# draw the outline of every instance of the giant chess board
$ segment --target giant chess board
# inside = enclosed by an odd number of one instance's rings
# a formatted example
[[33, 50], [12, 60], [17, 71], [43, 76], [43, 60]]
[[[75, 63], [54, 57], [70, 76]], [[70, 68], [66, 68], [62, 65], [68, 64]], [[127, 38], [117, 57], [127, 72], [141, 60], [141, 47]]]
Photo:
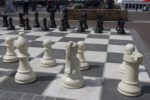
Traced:
[[[69, 99], [92, 100], [150, 100], [150, 80], [147, 68], [150, 66], [146, 58], [144, 58], [144, 62], [140, 65], [139, 71], [139, 77], [140, 83], [142, 87], [142, 94], [137, 97], [128, 97], [124, 96], [117, 91], [117, 86], [121, 79], [122, 75], [119, 71], [119, 66], [123, 60], [123, 56], [125, 45], [129, 43], [132, 43], [137, 47], [135, 48], [145, 56], [149, 56], [145, 54], [146, 52], [140, 38], [136, 32], [132, 30], [126, 30], [127, 35], [118, 35], [115, 29], [105, 29], [102, 34], [96, 34], [91, 26], [85, 33], [78, 33], [76, 28], [72, 28], [67, 31], [61, 32], [57, 29], [52, 29], [48, 32], [38, 31], [38, 29], [33, 29], [30, 31], [26, 31], [26, 37], [30, 42], [29, 52], [31, 56], [30, 57], [30, 64], [33, 70], [37, 75], [37, 79], [34, 83], [23, 85], [17, 84], [14, 80], [14, 76], [18, 67], [18, 63], [3, 63], [2, 58], [6, 51], [6, 48], [4, 43], [4, 39], [8, 36], [13, 36], [16, 40], [19, 32], [24, 30], [17, 27], [15, 31], [10, 31], [3, 29], [5, 28], [0, 28], [0, 91], [0, 96], [1, 100], [5, 97], [5, 100], [11, 100], [6, 98], [8, 97], [12, 100], [58, 100], [56, 99], [63, 100]], [[73, 42], [84, 41], [86, 45], [85, 57], [88, 62], [90, 66], [90, 70], [82, 71], [83, 78], [84, 76], [85, 82], [84, 87], [79, 89], [67, 89], [63, 87], [62, 82], [62, 77], [64, 72], [65, 54], [65, 45], [70, 41], [75, 41]], [[39, 66], [40, 61], [43, 55], [44, 50], [43, 47], [43, 40], [49, 39], [54, 42], [52, 46], [53, 50], [52, 55], [57, 61], [57, 66], [52, 68], [43, 68]], [[29, 99], [20, 99], [25, 97]], [[50, 99], [46, 99], [45, 97], [46, 96]], [[5, 96], [7, 92], [7, 97]], [[16, 49], [16, 53], [18, 52]]]

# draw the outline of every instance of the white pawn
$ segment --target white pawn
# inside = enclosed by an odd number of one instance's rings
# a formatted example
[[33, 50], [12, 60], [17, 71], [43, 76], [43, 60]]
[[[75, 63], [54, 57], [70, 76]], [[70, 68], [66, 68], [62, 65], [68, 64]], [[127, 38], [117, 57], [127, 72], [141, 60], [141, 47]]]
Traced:
[[3, 58], [3, 62], [17, 62], [18, 60], [16, 53], [15, 53], [13, 44], [14, 42], [14, 38], [10, 36], [9, 38], [8, 36], [5, 40], [5, 45], [7, 48], [6, 53]]
[[71, 41], [66, 45], [66, 60], [64, 74], [63, 80], [63, 84], [66, 88], [75, 89], [83, 87], [84, 81], [84, 80], [81, 74], [80, 69], [80, 62], [78, 58], [76, 57], [78, 50], [78, 44]]
[[51, 54], [52, 50], [51, 45], [52, 47], [52, 41], [48, 40], [46, 40], [43, 42], [44, 50], [44, 55], [41, 61], [41, 62], [40, 66], [43, 67], [47, 68], [56, 66], [56, 60], [54, 59], [52, 59]]
[[118, 85], [118, 91], [122, 94], [126, 95], [127, 96], [137, 96], [141, 94], [141, 89], [139, 85], [138, 75], [139, 71], [139, 66], [142, 61], [143, 57], [143, 55], [138, 52], [134, 51], [135, 50], [135, 46], [134, 48], [133, 44], [129, 44], [126, 46], [126, 50], [130, 52], [130, 54], [125, 54], [124, 56], [124, 60], [126, 64], [125, 69], [122, 80], [121, 81]]
[[80, 62], [80, 70], [85, 70], [89, 69], [89, 66], [87, 62], [86, 61], [85, 56], [84, 58], [84, 53], [86, 48], [85, 43], [83, 41], [79, 41], [78, 43], [79, 47], [78, 48], [78, 52], [77, 57], [79, 58]]
[[24, 32], [20, 32], [19, 34], [19, 38], [17, 39], [16, 46], [19, 52], [18, 54], [19, 62], [19, 66], [17, 70], [17, 72], [15, 76], [15, 81], [16, 83], [25, 84], [30, 83], [36, 80], [36, 76], [34, 72], [32, 70], [30, 65], [29, 64], [29, 55], [28, 50], [29, 46], [29, 42], [28, 40], [24, 38], [24, 34], [25, 34]]
[[[125, 55], [131, 55], [133, 50], [134, 52], [135, 50], [135, 48], [133, 44], [127, 44], [125, 48], [124, 56], [123, 59], [124, 59]], [[119, 67], [119, 71], [122, 73], [124, 73], [126, 65], [126, 62], [124, 61], [123, 62]]]

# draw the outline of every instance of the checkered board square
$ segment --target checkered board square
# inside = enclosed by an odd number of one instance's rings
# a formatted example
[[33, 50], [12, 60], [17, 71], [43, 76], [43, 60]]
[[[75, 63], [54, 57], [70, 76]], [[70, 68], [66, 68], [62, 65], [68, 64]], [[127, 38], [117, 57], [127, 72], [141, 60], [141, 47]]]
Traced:
[[[29, 52], [31, 56], [29, 61], [32, 68], [37, 74], [37, 79], [34, 83], [23, 85], [17, 84], [14, 80], [14, 76], [18, 67], [18, 63], [4, 63], [2, 58], [5, 53], [6, 49], [4, 42], [4, 39], [8, 36], [13, 36], [16, 40], [19, 32], [24, 30], [19, 28], [13, 31], [9, 31], [3, 28], [0, 28], [0, 86], [0, 90], [19, 92], [35, 94], [45, 96], [73, 99], [90, 100], [112, 100], [113, 97], [117, 100], [130, 100], [134, 98], [122, 96], [117, 90], [117, 86], [122, 76], [122, 75], [119, 71], [119, 66], [123, 60], [123, 55], [126, 44], [131, 43], [136, 44], [132, 36], [132, 31], [126, 30], [127, 35], [118, 35], [115, 29], [108, 29], [104, 30], [104, 32], [100, 34], [96, 34], [93, 29], [94, 28], [90, 28], [84, 33], [77, 33], [77, 28], [72, 28], [67, 31], [61, 32], [57, 28], [49, 30], [51, 31], [45, 32], [36, 30], [26, 31], [26, 37], [30, 43]], [[82, 75], [84, 76], [85, 82], [84, 87], [79, 89], [67, 89], [62, 86], [62, 82], [61, 78], [63, 74], [65, 63], [65, 45], [70, 41], [75, 41], [73, 42], [84, 41], [86, 45], [85, 57], [90, 66], [90, 70], [82, 71]], [[43, 40], [47, 40], [45, 39], [49, 39], [53, 41], [52, 50], [52, 57], [56, 58], [57, 65], [52, 68], [42, 68], [39, 63], [42, 58], [44, 52], [43, 47]], [[144, 88], [148, 87], [150, 80], [146, 67], [141, 63], [139, 70], [139, 80]], [[150, 98], [150, 91], [142, 95], [133, 99], [138, 100], [149, 100], [146, 98]], [[18, 53], [17, 49], [15, 53]]]

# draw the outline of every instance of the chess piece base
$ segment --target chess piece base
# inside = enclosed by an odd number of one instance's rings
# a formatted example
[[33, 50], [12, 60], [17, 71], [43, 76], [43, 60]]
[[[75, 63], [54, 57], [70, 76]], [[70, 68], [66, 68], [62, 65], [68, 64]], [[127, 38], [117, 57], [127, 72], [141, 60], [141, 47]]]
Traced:
[[17, 62], [18, 60], [17, 56], [4, 56], [3, 58], [3, 62], [14, 63], [12, 62]]
[[83, 87], [84, 83], [83, 79], [82, 78], [78, 79], [72, 79], [66, 76], [64, 76], [63, 79], [63, 86], [69, 89], [77, 89]]
[[137, 96], [141, 94], [141, 90], [139, 86], [138, 87], [138, 83], [134, 83], [134, 84], [127, 83], [123, 81], [121, 81], [118, 85], [118, 91], [122, 94], [128, 96]]
[[59, 30], [62, 31], [67, 31], [67, 29], [62, 27], [60, 27]]
[[85, 32], [85, 30], [81, 28], [80, 28], [76, 31], [79, 32]]
[[34, 82], [36, 80], [36, 76], [34, 72], [30, 71], [26, 72], [17, 72], [15, 76], [15, 82], [21, 84], [26, 84]]
[[95, 33], [103, 33], [103, 30], [98, 28], [96, 28], [95, 31]]
[[8, 27], [8, 30], [15, 30], [15, 28], [13, 27]]
[[56, 61], [54, 60], [49, 60], [43, 59], [45, 60], [41, 60], [41, 65], [39, 66], [46, 68], [55, 67], [56, 65]]
[[80, 70], [85, 70], [89, 69], [89, 67], [88, 63], [84, 62], [86, 63], [81, 63], [80, 68]]

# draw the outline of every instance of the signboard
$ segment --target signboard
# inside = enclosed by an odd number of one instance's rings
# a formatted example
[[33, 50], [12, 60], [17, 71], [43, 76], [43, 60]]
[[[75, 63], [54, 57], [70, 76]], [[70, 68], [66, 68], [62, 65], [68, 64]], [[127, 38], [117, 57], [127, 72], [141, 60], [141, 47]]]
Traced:
[[150, 0], [144, 0], [144, 2], [150, 2]]

